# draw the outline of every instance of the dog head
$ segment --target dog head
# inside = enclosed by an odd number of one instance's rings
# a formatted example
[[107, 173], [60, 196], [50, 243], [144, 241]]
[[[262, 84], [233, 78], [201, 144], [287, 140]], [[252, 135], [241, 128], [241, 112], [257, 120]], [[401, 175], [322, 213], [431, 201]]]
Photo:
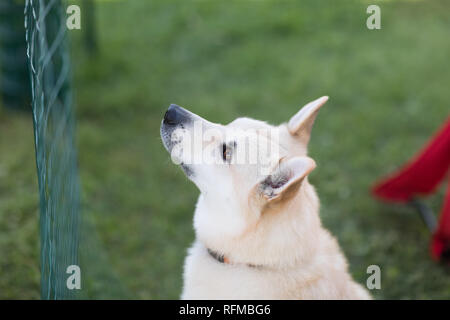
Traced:
[[313, 123], [320, 107], [327, 101], [329, 97], [322, 97], [302, 107], [289, 121], [278, 126], [273, 126], [261, 121], [245, 118], [239, 118], [226, 125], [212, 123], [191, 112], [176, 105], [171, 105], [163, 117], [160, 131], [164, 146], [170, 153], [174, 163], [179, 164], [189, 179], [193, 181], [201, 193], [197, 207], [194, 223], [197, 233], [207, 238], [216, 236], [227, 237], [238, 237], [257, 224], [265, 214], [287, 205], [300, 189], [309, 185], [305, 178], [315, 167], [315, 162], [307, 156], [307, 148]]

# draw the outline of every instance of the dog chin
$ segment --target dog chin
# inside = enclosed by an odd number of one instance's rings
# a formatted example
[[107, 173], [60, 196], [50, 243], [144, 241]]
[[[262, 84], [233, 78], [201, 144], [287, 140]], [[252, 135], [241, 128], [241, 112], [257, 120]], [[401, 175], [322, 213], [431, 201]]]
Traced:
[[176, 143], [174, 144], [170, 142], [164, 144], [164, 145], [167, 151], [171, 154], [172, 160], [174, 163], [175, 164], [179, 165], [183, 171], [186, 175], [189, 178], [193, 176], [193, 170], [191, 166], [185, 163], [183, 159], [173, 154], [172, 153], [173, 148], [177, 145]]

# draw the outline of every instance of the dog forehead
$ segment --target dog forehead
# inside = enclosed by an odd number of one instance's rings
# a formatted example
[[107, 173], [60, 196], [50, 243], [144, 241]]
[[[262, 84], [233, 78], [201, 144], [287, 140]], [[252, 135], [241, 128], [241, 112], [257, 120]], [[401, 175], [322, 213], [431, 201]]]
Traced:
[[273, 135], [276, 128], [270, 125], [263, 121], [256, 120], [249, 118], [239, 118], [225, 126], [227, 140], [232, 140], [236, 142], [248, 142], [263, 143], [267, 140], [270, 140]]
[[257, 120], [250, 118], [245, 117], [241, 117], [236, 119], [227, 125], [226, 127], [232, 129], [243, 129], [241, 130], [253, 129], [257, 130], [258, 129], [269, 129], [274, 128], [274, 127], [263, 121]]
[[280, 139], [281, 138], [280, 131], [280, 127], [271, 125], [266, 122], [249, 118], [244, 117], [237, 119], [225, 126], [225, 129], [227, 133], [228, 140], [232, 140], [239, 143], [244, 142], [252, 144], [257, 143], [255, 144], [261, 145], [267, 147], [272, 146], [269, 148], [273, 149], [276, 146], [282, 147]]

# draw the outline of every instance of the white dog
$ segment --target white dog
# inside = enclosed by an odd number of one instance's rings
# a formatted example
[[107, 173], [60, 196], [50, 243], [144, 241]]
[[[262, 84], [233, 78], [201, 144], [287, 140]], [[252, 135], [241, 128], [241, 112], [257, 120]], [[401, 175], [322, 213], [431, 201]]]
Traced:
[[190, 180], [194, 182], [201, 192], [196, 207], [194, 218], [196, 237], [185, 261], [182, 299], [370, 299], [369, 293], [353, 280], [348, 272], [346, 260], [333, 236], [321, 226], [319, 215], [319, 201], [314, 188], [308, 181], [307, 175], [316, 167], [315, 161], [307, 156], [307, 148], [313, 123], [319, 109], [329, 98], [322, 97], [306, 105], [285, 124], [275, 127], [264, 122], [246, 118], [239, 118], [227, 125], [214, 124], [176, 105], [171, 105], [164, 116], [161, 127], [161, 137], [174, 162], [180, 165]]

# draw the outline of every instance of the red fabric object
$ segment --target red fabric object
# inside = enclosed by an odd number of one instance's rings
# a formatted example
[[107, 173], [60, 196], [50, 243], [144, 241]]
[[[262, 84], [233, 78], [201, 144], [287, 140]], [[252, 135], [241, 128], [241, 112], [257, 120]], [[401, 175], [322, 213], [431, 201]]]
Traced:
[[386, 201], [403, 202], [408, 202], [415, 195], [423, 195], [432, 193], [437, 185], [444, 177], [450, 165], [450, 117], [445, 124], [431, 140], [428, 144], [415, 158], [415, 159], [394, 175], [376, 184], [373, 190], [374, 195]]
[[[449, 170], [450, 164], [450, 119], [449, 117], [444, 125], [434, 136], [420, 153], [414, 157], [412, 161], [391, 176], [375, 184], [372, 191], [375, 196], [385, 201], [398, 202], [409, 202], [414, 196], [421, 195], [426, 195], [432, 193], [440, 182], [444, 179], [446, 174]], [[446, 194], [438, 228], [434, 233], [431, 248], [432, 256], [437, 259], [445, 259], [450, 262], [450, 183]]]

